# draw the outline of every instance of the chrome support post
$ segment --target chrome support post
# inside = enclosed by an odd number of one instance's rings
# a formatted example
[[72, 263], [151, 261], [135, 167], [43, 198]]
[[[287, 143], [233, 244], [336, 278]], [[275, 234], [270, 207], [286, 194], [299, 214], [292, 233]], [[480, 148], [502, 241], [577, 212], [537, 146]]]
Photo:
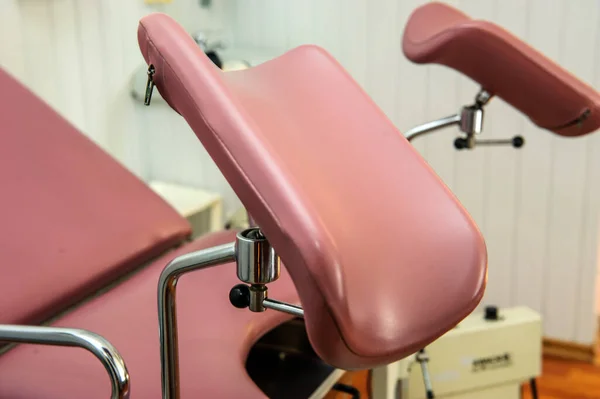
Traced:
[[431, 132], [447, 127], [455, 125], [459, 125], [461, 122], [461, 114], [457, 114], [426, 123], [415, 127], [407, 131], [404, 136], [408, 141], [412, 141], [416, 138]]
[[177, 257], [166, 266], [159, 278], [158, 291], [159, 330], [161, 353], [161, 375], [163, 399], [180, 399], [176, 306], [176, 287], [179, 277], [188, 272], [219, 265], [224, 263], [236, 261], [237, 276], [244, 283], [233, 287], [229, 295], [231, 303], [238, 308], [248, 308], [254, 312], [263, 312], [268, 308], [303, 317], [303, 311], [301, 307], [269, 299], [267, 284], [277, 280], [280, 274], [280, 259], [269, 242], [258, 228], [250, 228], [237, 234], [235, 242], [195, 252]]
[[176, 312], [176, 287], [179, 277], [188, 272], [214, 266], [235, 260], [235, 242], [227, 244], [194, 252], [177, 257], [167, 265], [160, 275], [158, 289], [159, 334], [161, 353], [161, 375], [163, 399], [180, 399], [177, 329]]
[[92, 353], [102, 364], [109, 375], [111, 383], [111, 399], [128, 399], [130, 394], [130, 378], [124, 360], [113, 345], [100, 335], [84, 330], [78, 329], [38, 326], [6, 325], [0, 325], [0, 342], [21, 343], [74, 347], [82, 348]]
[[433, 399], [434, 395], [427, 363], [429, 362], [429, 357], [425, 351], [425, 349], [421, 349], [416, 355], [416, 361], [420, 364], [426, 393], [426, 397], [429, 399]]

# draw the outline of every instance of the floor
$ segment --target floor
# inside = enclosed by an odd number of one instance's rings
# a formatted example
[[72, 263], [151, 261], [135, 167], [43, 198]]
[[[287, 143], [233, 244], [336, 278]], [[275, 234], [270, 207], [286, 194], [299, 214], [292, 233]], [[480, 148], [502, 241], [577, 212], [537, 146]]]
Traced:
[[[600, 366], [585, 363], [562, 360], [558, 359], [546, 358], [543, 364], [543, 374], [538, 380], [538, 393], [540, 399], [596, 399], [600, 398]], [[528, 389], [525, 389], [523, 399], [532, 399]]]
[[[545, 358], [543, 365], [543, 375], [537, 380], [538, 394], [538, 399], [596, 399], [600, 398], [600, 366], [585, 363], [569, 361], [551, 358]], [[364, 371], [363, 372], [349, 373], [344, 377], [342, 382], [349, 383], [358, 388], [361, 392], [361, 399], [368, 399], [367, 393], [367, 375]], [[332, 393], [325, 398], [328, 399], [349, 399], [350, 395], [338, 393]], [[523, 399], [532, 399], [529, 387], [524, 387], [523, 392]]]

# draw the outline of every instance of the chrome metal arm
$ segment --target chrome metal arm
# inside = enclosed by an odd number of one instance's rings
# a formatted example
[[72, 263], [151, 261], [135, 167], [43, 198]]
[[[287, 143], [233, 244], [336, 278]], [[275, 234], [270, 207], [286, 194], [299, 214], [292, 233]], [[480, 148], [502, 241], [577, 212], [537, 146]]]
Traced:
[[114, 346], [100, 335], [85, 330], [77, 329], [37, 326], [7, 325], [0, 325], [0, 342], [21, 343], [38, 344], [58, 346], [77, 347], [83, 348], [90, 352], [100, 360], [110, 377], [112, 389], [111, 394], [111, 399], [125, 399], [129, 398], [130, 392], [130, 378], [124, 360]]
[[290, 304], [272, 299], [267, 298], [263, 300], [263, 306], [268, 309], [271, 309], [290, 314], [295, 315], [293, 316], [304, 318], [304, 311], [301, 307]]
[[159, 331], [160, 340], [162, 373], [161, 378], [162, 383], [163, 399], [180, 399], [179, 382], [178, 355], [177, 328], [175, 303], [176, 299], [176, 285], [179, 277], [186, 272], [207, 268], [235, 260], [236, 249], [235, 242], [194, 252], [178, 257], [169, 263], [160, 275], [158, 289]]
[[408, 141], [412, 141], [414, 139], [427, 133], [447, 127], [455, 125], [460, 125], [461, 121], [461, 114], [456, 114], [451, 116], [450, 116], [420, 125], [413, 128], [406, 132], [404, 136]]
[[474, 135], [481, 133], [483, 126], [483, 108], [490, 100], [493, 96], [482, 88], [477, 94], [475, 98], [474, 104], [462, 107], [459, 113], [414, 127], [404, 134], [405, 138], [409, 141], [426, 134], [440, 129], [455, 125], [459, 126], [459, 130], [467, 135], [464, 148], [473, 148], [475, 142]]

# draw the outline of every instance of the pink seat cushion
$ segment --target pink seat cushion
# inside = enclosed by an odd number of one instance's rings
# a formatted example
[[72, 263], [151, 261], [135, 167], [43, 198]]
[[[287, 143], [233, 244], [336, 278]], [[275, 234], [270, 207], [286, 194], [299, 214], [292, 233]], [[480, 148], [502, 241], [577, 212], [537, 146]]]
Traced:
[[486, 271], [486, 252], [482, 237], [467, 213], [426, 163], [343, 68], [323, 50], [314, 46], [302, 46], [257, 67], [242, 71], [225, 73], [214, 66], [192, 39], [174, 20], [164, 14], [153, 14], [142, 19], [138, 32], [140, 47], [147, 62], [155, 67], [155, 82], [163, 97], [186, 119], [255, 220], [281, 256], [296, 286], [304, 308], [308, 334], [314, 348], [325, 361], [342, 368], [367, 368], [401, 358], [421, 348], [451, 328], [475, 308], [484, 291]]
[[[274, 311], [253, 313], [246, 309], [236, 309], [229, 303], [228, 292], [238, 282], [234, 264], [227, 264], [184, 275], [178, 283], [177, 304], [179, 335], [182, 398], [266, 398], [246, 373], [244, 366], [248, 351], [254, 342], [268, 330], [290, 318], [286, 314]], [[130, 373], [132, 385], [132, 398], [149, 399], [161, 399], [160, 358], [156, 299], [158, 276], [169, 260], [181, 254], [233, 241], [236, 235], [230, 231], [201, 238], [161, 258], [123, 284], [56, 321], [53, 325], [88, 329], [102, 335], [115, 345], [123, 356]], [[21, 345], [0, 357], [0, 397], [14, 399], [107, 399], [111, 393], [107, 375], [101, 364], [91, 354], [79, 349], [28, 345]], [[273, 298], [299, 303], [291, 281], [284, 269], [280, 280], [271, 285], [270, 294]]]
[[600, 97], [595, 90], [504, 29], [490, 22], [472, 19], [458, 10], [442, 3], [431, 2], [415, 10], [409, 19], [404, 32], [403, 49], [406, 56], [416, 63], [435, 63], [448, 66], [470, 77], [488, 91], [500, 97], [529, 117], [538, 126], [564, 136], [577, 136], [596, 131], [600, 126]]
[[187, 222], [140, 181], [28, 90], [0, 69], [0, 179], [3, 193], [0, 197], [1, 243], [0, 258], [1, 280], [0, 323], [36, 323], [53, 315], [85, 296], [91, 294], [111, 281], [181, 242], [191, 232]]

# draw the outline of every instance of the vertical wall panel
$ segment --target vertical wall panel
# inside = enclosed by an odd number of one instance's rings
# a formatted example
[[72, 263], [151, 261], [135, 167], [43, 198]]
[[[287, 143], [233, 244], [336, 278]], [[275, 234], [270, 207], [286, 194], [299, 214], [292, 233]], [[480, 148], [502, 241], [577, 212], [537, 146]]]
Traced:
[[81, 100], [84, 104], [85, 114], [85, 132], [100, 145], [107, 149], [107, 134], [105, 126], [106, 120], [103, 116], [107, 105], [105, 100], [108, 71], [103, 67], [105, 60], [101, 8], [103, 3], [90, 1], [84, 2], [75, 2], [77, 26], [77, 36], [79, 40], [80, 62], [81, 71], [83, 78], [81, 84]]
[[51, 105], [56, 107], [58, 103], [58, 91], [56, 85], [56, 80], [48, 73], [53, 70], [54, 63], [54, 59], [56, 55], [54, 47], [54, 37], [53, 10], [51, 2], [19, 2], [21, 17], [21, 29], [23, 40], [23, 46], [26, 48], [36, 48], [37, 51], [24, 53], [26, 80], [28, 85], [35, 87], [37, 92], [45, 98]]
[[288, 48], [289, 37], [287, 20], [288, 10], [288, 4], [285, 2], [275, 2], [273, 3], [268, 0], [261, 0], [256, 13], [258, 15], [263, 14], [265, 23], [256, 24], [261, 27], [261, 41], [259, 42], [270, 48], [279, 49]]
[[[429, 96], [428, 83], [429, 71], [431, 67], [413, 64], [403, 56], [400, 49], [394, 54], [390, 54], [389, 57], [395, 57], [399, 66], [395, 88], [392, 84], [389, 89], [395, 92], [397, 108], [394, 121], [401, 131], [404, 132], [414, 127], [427, 121], [427, 113]], [[398, 7], [397, 22], [402, 30], [405, 25], [411, 12], [416, 8], [426, 3], [426, 0], [403, 0], [398, 2]], [[416, 139], [414, 143], [415, 148], [423, 154], [425, 139]], [[401, 41], [401, 35], [390, 39], [396, 41]]]
[[[244, 39], [249, 43], [256, 43], [260, 41], [263, 37], [262, 33], [265, 24], [257, 23], [251, 23], [246, 33], [246, 37]], [[249, 12], [245, 14], [244, 18], [248, 18], [253, 21], [258, 15], [262, 15], [261, 13], [263, 9], [261, 8], [262, 3], [258, 0], [247, 0], [245, 7]]]
[[[258, 15], [260, 15], [260, 9], [257, 9], [253, 2], [249, 1], [243, 2], [236, 2], [235, 6], [232, 10], [231, 20], [232, 24], [235, 28], [233, 31], [234, 43], [239, 46], [246, 46], [256, 44], [251, 42], [251, 34], [255, 28]], [[268, 24], [268, 20], [263, 23]]]
[[132, 7], [124, 13], [121, 0], [104, 0], [100, 10], [101, 26], [113, 25], [111, 30], [102, 29], [102, 55], [104, 59], [102, 66], [107, 73], [105, 80], [105, 85], [102, 89], [105, 107], [101, 113], [106, 121], [103, 133], [105, 137], [106, 147], [111, 149], [111, 153], [137, 174], [144, 177], [142, 148], [140, 139], [143, 132], [143, 120], [130, 95], [130, 80], [134, 71], [143, 64], [143, 59], [137, 48], [137, 22], [141, 16], [142, 7]]
[[[340, 19], [340, 54], [341, 58], [340, 60], [360, 85], [364, 87], [366, 79], [367, 63], [367, 46], [372, 44], [367, 43], [367, 4], [372, 2], [365, 0], [346, 0], [339, 11], [344, 17]], [[318, 4], [318, 2], [313, 3]]]
[[[574, 340], [578, 342], [595, 342], [597, 335], [598, 310], [597, 305], [600, 298], [600, 292], [598, 287], [600, 264], [600, 254], [598, 250], [600, 246], [600, 238], [598, 233], [600, 229], [600, 215], [598, 207], [600, 195], [600, 146], [600, 135], [597, 134], [589, 137], [587, 144], [586, 184], [582, 220], [582, 230], [581, 257], [579, 267], [578, 279], [575, 284], [577, 301], [575, 310], [576, 326]], [[596, 82], [600, 83], [598, 79], [598, 54], [600, 54], [600, 48], [596, 43]]]
[[[210, 8], [200, 6], [201, 0], [176, 0], [166, 4], [152, 7], [148, 6], [144, 8], [166, 13], [173, 17], [187, 32], [193, 33], [200, 29], [210, 35], [219, 31], [223, 28], [223, 14], [227, 8], [226, 1], [212, 0]], [[131, 1], [131, 3], [137, 3], [138, 7], [144, 3], [141, 1]], [[248, 0], [249, 3], [254, 3], [256, 0]]]
[[[313, 9], [315, 5], [313, 2], [301, 0], [288, 0], [286, 6], [287, 9], [286, 20], [288, 39], [286, 45], [288, 47], [295, 47], [302, 44], [315, 43]], [[269, 6], [267, 3], [267, 9]]]
[[[548, 221], [552, 190], [551, 185], [553, 170], [552, 162], [553, 156], [552, 141], [556, 139], [547, 132], [537, 128], [527, 120], [524, 131], [527, 142], [521, 153], [522, 159], [519, 183], [518, 213], [516, 223], [516, 269], [518, 273], [515, 303], [526, 304], [539, 312], [546, 311], [543, 301], [548, 269], [547, 251], [549, 226]], [[551, 59], [558, 60], [564, 27], [563, 13], [567, 2], [560, 0], [530, 0], [528, 16], [528, 28], [527, 41]], [[544, 312], [545, 320], [549, 317], [548, 312]], [[546, 328], [546, 333], [553, 333]]]
[[110, 73], [114, 71], [123, 72], [123, 52], [113, 50], [118, 49], [123, 38], [120, 24], [116, 24], [112, 29], [102, 29], [111, 21], [118, 21], [120, 4], [112, 0], [106, 0], [98, 4], [98, 13], [99, 35], [101, 47], [95, 49], [99, 54], [102, 60], [95, 69], [102, 69], [104, 73], [102, 89], [98, 90], [103, 98], [101, 105], [105, 108], [100, 113], [112, 117], [106, 119], [106, 124], [101, 126], [107, 148], [111, 148], [117, 153], [122, 154], [127, 141], [128, 135], [121, 131], [121, 121], [126, 118], [131, 109], [129, 99], [124, 96], [119, 96], [119, 88], [127, 88], [130, 77], [123, 73]]
[[[581, 342], [593, 342], [596, 338], [600, 296], [600, 288], [597, 284], [600, 280], [600, 237], [599, 233], [600, 227], [600, 214], [599, 210], [600, 196], [600, 144], [600, 134], [594, 134], [587, 138], [586, 174], [585, 191], [582, 220], [583, 225], [581, 250], [583, 255], [580, 263], [581, 271], [577, 285], [578, 290], [577, 317], [577, 326], [575, 340]], [[593, 79], [594, 87], [600, 87], [600, 34], [596, 32], [593, 45], [594, 60], [593, 69]], [[592, 12], [596, 14], [596, 24], [600, 24], [600, 7], [596, 7]]]
[[366, 53], [367, 67], [364, 87], [391, 120], [396, 112], [396, 99], [394, 91], [389, 90], [390, 85], [395, 84], [399, 68], [397, 54], [400, 48], [401, 26], [397, 24], [398, 2], [368, 2], [366, 20]]
[[[544, 290], [544, 308], [557, 310], [547, 315], [545, 319], [546, 328], [562, 339], [571, 340], [575, 338], [576, 324], [576, 312], [579, 278], [582, 273], [582, 259], [585, 255], [581, 248], [584, 208], [586, 200], [587, 155], [588, 139], [571, 140], [562, 138], [552, 140], [553, 170], [550, 195], [552, 199], [550, 203], [548, 227], [548, 238], [546, 252], [546, 264], [547, 270]], [[592, 83], [594, 76], [594, 47], [597, 34], [597, 12], [590, 12], [597, 2], [587, 1], [572, 2], [565, 8], [563, 14], [562, 41], [559, 56], [559, 62], [583, 80]], [[577, 42], [577, 46], [569, 45]]]
[[0, 34], [2, 38], [0, 41], [0, 66], [5, 69], [18, 79], [22, 80], [26, 78], [25, 61], [25, 53], [23, 50], [24, 44], [21, 27], [22, 26], [19, 5], [16, 1], [2, 1], [0, 4]]
[[[514, 290], [513, 285], [517, 275], [514, 269], [515, 249], [515, 220], [517, 209], [517, 198], [519, 194], [517, 182], [523, 152], [510, 146], [498, 146], [491, 148], [482, 148], [485, 158], [485, 188], [483, 202], [483, 216], [485, 220], [485, 236], [488, 249], [489, 263], [489, 282], [483, 302], [485, 304], [494, 304], [503, 306], [520, 304], [513, 301]], [[522, 133], [526, 118], [500, 99], [495, 98], [486, 107], [486, 115], [492, 115], [492, 120], [485, 119], [483, 139], [506, 139]], [[525, 38], [527, 31], [528, 2], [520, 0], [495, 0], [495, 21], [519, 37]]]
[[[341, 28], [341, 18], [339, 18], [339, 12], [345, 0], [323, 0], [318, 7], [313, 7], [313, 22], [314, 34], [317, 44], [321, 45], [335, 57], [340, 60], [341, 52], [341, 41], [344, 37]], [[274, 2], [266, 0], [271, 4]]]
[[79, 38], [78, 24], [77, 20], [78, 16], [77, 9], [75, 5], [76, 0], [62, 0], [49, 3], [52, 8], [54, 39], [54, 61], [53, 70], [55, 71], [53, 79], [59, 83], [57, 110], [67, 116], [72, 123], [81, 130], [85, 130], [85, 113], [84, 104], [82, 100], [82, 77], [80, 65]]

